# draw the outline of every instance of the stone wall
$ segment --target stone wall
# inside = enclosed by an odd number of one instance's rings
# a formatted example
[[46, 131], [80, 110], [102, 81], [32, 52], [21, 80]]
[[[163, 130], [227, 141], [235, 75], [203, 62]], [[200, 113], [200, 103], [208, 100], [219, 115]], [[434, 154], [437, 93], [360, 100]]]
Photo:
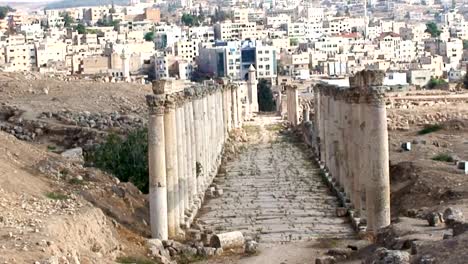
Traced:
[[233, 84], [216, 84], [212, 82], [207, 82], [203, 84], [187, 84], [181, 90], [179, 86], [169, 83], [170, 79], [153, 82], [153, 94], [147, 95], [147, 102], [149, 109], [148, 139], [150, 190], [149, 199], [152, 236], [159, 239], [175, 238], [182, 237], [184, 229], [189, 228], [203, 201], [205, 192], [216, 175], [221, 161], [224, 143], [228, 139], [230, 131], [241, 127], [247, 113], [243, 109], [238, 87]]

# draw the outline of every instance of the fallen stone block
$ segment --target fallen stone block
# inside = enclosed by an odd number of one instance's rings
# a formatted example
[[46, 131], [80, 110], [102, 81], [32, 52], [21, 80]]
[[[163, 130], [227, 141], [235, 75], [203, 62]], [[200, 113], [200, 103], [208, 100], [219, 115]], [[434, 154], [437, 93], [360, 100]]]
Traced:
[[234, 248], [239, 248], [244, 246], [245, 240], [243, 234], [239, 231], [235, 231], [231, 232], [213, 235], [210, 242], [210, 245], [215, 248], [223, 248], [224, 250]]

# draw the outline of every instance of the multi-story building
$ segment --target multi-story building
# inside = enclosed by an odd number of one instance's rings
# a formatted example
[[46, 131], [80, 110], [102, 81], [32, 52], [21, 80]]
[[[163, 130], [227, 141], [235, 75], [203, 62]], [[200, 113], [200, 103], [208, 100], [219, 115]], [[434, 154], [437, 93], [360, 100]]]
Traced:
[[250, 65], [253, 65], [257, 70], [257, 78], [273, 78], [277, 76], [277, 70], [276, 51], [274, 47], [265, 45], [258, 41], [231, 41], [227, 42], [218, 42], [212, 47], [202, 47], [200, 50], [200, 54], [197, 59], [197, 62], [200, 72], [216, 77], [228, 77], [237, 80], [246, 78]]
[[195, 60], [195, 59], [198, 55], [199, 46], [200, 42], [199, 40], [181, 40], [175, 43], [175, 55], [188, 62], [191, 62]]
[[224, 22], [222, 23], [218, 23], [214, 25], [215, 40], [231, 41], [234, 40], [243, 40], [248, 38], [251, 39], [257, 39], [258, 36], [256, 24], [251, 22], [247, 23], [238, 23]]

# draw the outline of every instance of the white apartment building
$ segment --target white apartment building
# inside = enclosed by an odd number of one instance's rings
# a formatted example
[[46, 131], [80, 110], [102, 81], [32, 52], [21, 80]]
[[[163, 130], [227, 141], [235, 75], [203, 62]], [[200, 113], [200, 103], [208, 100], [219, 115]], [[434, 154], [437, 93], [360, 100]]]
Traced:
[[324, 52], [331, 55], [333, 54], [346, 52], [349, 50], [351, 43], [351, 39], [346, 37], [336, 36], [333, 36], [329, 37], [324, 37], [320, 38], [315, 42], [314, 43], [314, 48], [315, 50]]
[[36, 52], [34, 44], [20, 44], [18, 45], [7, 45], [4, 47], [5, 53], [5, 71], [31, 71], [36, 64]]
[[249, 23], [249, 14], [251, 10], [246, 8], [233, 8], [231, 12], [232, 12], [232, 22], [237, 23]]
[[157, 80], [160, 79], [169, 77], [169, 61], [168, 56], [167, 56], [163, 54], [158, 54], [160, 55], [155, 55], [154, 59], [155, 71], [155, 77]]
[[351, 32], [351, 28], [350, 24], [348, 24], [345, 18], [330, 18], [330, 20], [328, 20], [324, 21], [323, 26], [324, 33], [328, 35], [334, 35], [339, 34], [345, 32]]
[[199, 54], [199, 47], [200, 41], [198, 40], [181, 40], [175, 43], [175, 55], [188, 62], [191, 62], [195, 60], [195, 59]]
[[37, 57], [37, 64], [34, 66], [41, 67], [47, 67], [50, 63], [61, 62], [65, 62], [67, 53], [67, 44], [60, 42], [45, 42], [41, 43], [36, 43], [35, 46]]
[[458, 69], [461, 60], [463, 55], [463, 44], [461, 39], [455, 38], [450, 38], [449, 40], [445, 42], [441, 42], [439, 46], [439, 50], [440, 54], [446, 58], [446, 65], [445, 67], [446, 71], [450, 70], [451, 68]]
[[291, 18], [289, 15], [283, 14], [279, 14], [276, 16], [266, 16], [265, 19], [265, 23], [267, 27], [275, 28], [275, 29], [280, 27], [283, 25], [287, 25], [291, 24]]
[[157, 47], [159, 48], [172, 47], [176, 42], [185, 37], [185, 34], [179, 26], [173, 25], [168, 25], [164, 24], [162, 25], [158, 25], [154, 27], [155, 37], [155, 42]]
[[188, 30], [188, 38], [192, 40], [199, 40], [202, 42], [214, 42], [215, 38], [214, 31], [213, 27], [209, 26], [202, 26], [198, 27], [190, 27]]
[[321, 22], [323, 22], [325, 17], [324, 12], [324, 8], [312, 7], [307, 7], [303, 10], [301, 18], [302, 16], [306, 21], [314, 23]]
[[257, 30], [256, 23], [238, 23], [225, 22], [221, 23], [218, 23], [214, 25], [215, 40], [223, 40], [227, 41], [232, 40], [243, 40], [248, 38], [251, 39], [257, 39], [258, 35]]

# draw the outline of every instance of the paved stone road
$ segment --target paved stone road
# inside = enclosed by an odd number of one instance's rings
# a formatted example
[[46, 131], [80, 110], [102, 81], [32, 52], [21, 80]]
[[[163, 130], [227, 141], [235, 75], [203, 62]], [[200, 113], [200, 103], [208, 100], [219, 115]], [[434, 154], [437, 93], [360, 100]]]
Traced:
[[256, 139], [235, 160], [226, 164], [226, 174], [218, 176], [215, 181], [224, 191], [223, 196], [206, 201], [199, 216], [200, 223], [209, 226], [217, 232], [238, 230], [257, 239], [263, 244], [276, 243], [282, 243], [319, 238], [354, 238], [354, 232], [347, 222], [347, 218], [336, 217], [335, 210], [338, 204], [337, 199], [330, 193], [318, 174], [318, 168], [314, 166], [309, 155], [298, 142], [288, 136], [280, 135], [276, 125], [271, 125], [280, 121], [275, 118], [263, 116], [253, 125], [248, 127], [250, 137]]

